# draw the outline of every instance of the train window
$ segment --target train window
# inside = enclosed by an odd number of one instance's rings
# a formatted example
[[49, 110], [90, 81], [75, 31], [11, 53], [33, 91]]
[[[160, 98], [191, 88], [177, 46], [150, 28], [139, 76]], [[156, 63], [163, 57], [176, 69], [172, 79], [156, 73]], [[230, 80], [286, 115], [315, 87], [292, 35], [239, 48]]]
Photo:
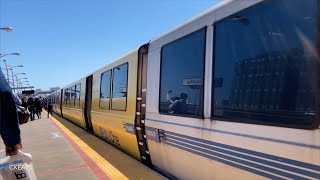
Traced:
[[75, 106], [75, 96], [76, 98], [75, 91], [75, 86], [72, 86], [71, 89], [71, 95], [70, 104], [71, 106]]
[[75, 87], [75, 106], [80, 107], [80, 96], [81, 88], [81, 84], [79, 83], [80, 84], [76, 84]]
[[203, 82], [204, 72], [205, 50], [205, 28], [204, 28], [164, 46], [161, 53], [161, 69], [159, 111], [161, 113], [180, 116], [203, 117]]
[[65, 94], [64, 98], [65, 102], [65, 105], [69, 105], [70, 99], [70, 92], [68, 87], [66, 90], [65, 88]]
[[[70, 86], [68, 89], [67, 105], [70, 106], [71, 106], [71, 103], [73, 106], [73, 99], [71, 97], [72, 91]], [[72, 100], [72, 104], [71, 102]]]
[[56, 105], [59, 105], [60, 107], [60, 101], [59, 94], [60, 96], [59, 92], [60, 93], [59, 91], [55, 93], [57, 94], [56, 97]]
[[316, 110], [316, 92], [317, 68], [318, 64], [316, 58], [316, 31], [317, 25], [316, 21], [317, 17], [316, 13], [317, 1], [315, 0], [304, 1], [298, 0], [271, 0], [255, 6], [223, 20], [215, 24], [215, 38], [213, 98], [213, 114], [215, 119], [268, 125], [302, 128], [312, 128], [316, 120], [315, 116]]
[[113, 69], [113, 76], [112, 95], [112, 109], [115, 110], [121, 110], [125, 111], [126, 109], [127, 94], [127, 90], [128, 70], [128, 63], [123, 64]]
[[110, 109], [110, 99], [111, 81], [111, 70], [108, 71], [101, 74], [100, 92], [100, 108], [105, 109]]

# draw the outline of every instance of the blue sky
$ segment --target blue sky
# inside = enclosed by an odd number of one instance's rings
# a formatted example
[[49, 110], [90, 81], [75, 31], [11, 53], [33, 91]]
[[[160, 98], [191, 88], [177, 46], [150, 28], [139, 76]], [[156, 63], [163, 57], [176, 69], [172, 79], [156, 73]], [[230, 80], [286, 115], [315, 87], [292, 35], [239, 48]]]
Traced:
[[[26, 67], [20, 68], [14, 68], [14, 73], [26, 72], [26, 75], [20, 75], [21, 78], [26, 77], [29, 79], [29, 84], [33, 86], [37, 89], [47, 90], [51, 87], [63, 87], [83, 77], [120, 57], [130, 51], [146, 43], [151, 39], [169, 30], [220, 2], [222, 0], [142, 0], [138, 1], [126, 0], [121, 1], [101, 0], [7, 0], [0, 0], [0, 27], [10, 26], [14, 29], [11, 33], [0, 31], [0, 52], [5, 53], [16, 52], [20, 52], [22, 56], [6, 56], [7, 62], [12, 65], [23, 65]], [[0, 63], [2, 68], [5, 67], [2, 58]]]

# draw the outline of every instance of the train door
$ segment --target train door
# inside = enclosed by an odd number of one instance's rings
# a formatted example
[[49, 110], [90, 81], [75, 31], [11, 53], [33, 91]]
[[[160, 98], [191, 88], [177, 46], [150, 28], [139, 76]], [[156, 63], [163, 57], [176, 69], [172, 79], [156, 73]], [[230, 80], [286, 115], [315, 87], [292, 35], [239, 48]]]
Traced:
[[152, 165], [147, 143], [145, 130], [145, 126], [144, 121], [145, 123], [146, 105], [146, 88], [147, 78], [146, 80], [147, 72], [147, 61], [148, 45], [144, 45], [139, 49], [138, 60], [138, 71], [137, 88], [136, 109], [135, 126], [137, 130], [136, 131], [136, 135], [139, 146], [139, 149], [141, 157], [142, 162], [147, 165], [150, 166]]
[[89, 132], [93, 133], [93, 129], [91, 119], [91, 113], [92, 95], [92, 85], [93, 75], [92, 75], [86, 78], [86, 84], [85, 99], [84, 114], [84, 118], [86, 126], [86, 128]]

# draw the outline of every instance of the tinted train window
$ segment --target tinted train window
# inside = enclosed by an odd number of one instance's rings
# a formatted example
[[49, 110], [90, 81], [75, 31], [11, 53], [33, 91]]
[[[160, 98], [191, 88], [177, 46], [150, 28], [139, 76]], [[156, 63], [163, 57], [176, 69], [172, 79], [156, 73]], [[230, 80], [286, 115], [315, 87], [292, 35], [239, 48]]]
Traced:
[[315, 122], [316, 79], [317, 75], [316, 70], [318, 64], [316, 60], [316, 14], [317, 0], [311, 0], [306, 1], [296, 0], [273, 0], [258, 5], [217, 23], [215, 27], [215, 45], [214, 86], [213, 113], [217, 120], [223, 119], [234, 121], [253, 123], [306, 128], [310, 127]]
[[110, 88], [111, 74], [111, 70], [105, 72], [101, 75], [100, 92], [100, 108], [106, 109], [110, 109], [109, 105], [110, 99], [110, 92], [111, 86]]
[[160, 113], [168, 113], [173, 115], [192, 116], [202, 116], [203, 112], [203, 81], [204, 71], [205, 49], [205, 29], [202, 29], [173, 42], [167, 45], [162, 48], [160, 91], [160, 102], [159, 109]]
[[80, 96], [81, 88], [81, 84], [80, 83], [76, 85], [75, 86], [75, 106], [80, 107]]
[[68, 98], [67, 105], [70, 106], [72, 105], [73, 107], [74, 103], [74, 100], [72, 96], [73, 93], [72, 88], [73, 87], [69, 87], [68, 90], [68, 94], [69, 92]]
[[113, 69], [113, 76], [112, 95], [112, 109], [115, 110], [126, 110], [127, 89], [128, 70], [128, 63], [121, 65]]
[[68, 87], [65, 91], [65, 96], [64, 97], [65, 101], [65, 105], [69, 105], [70, 99], [70, 92]]
[[56, 105], [59, 105], [60, 107], [60, 100], [59, 96], [60, 94], [59, 93], [61, 92], [56, 92]]
[[71, 96], [70, 105], [75, 106], [75, 96], [76, 98], [75, 91], [75, 86], [72, 86], [71, 89]]

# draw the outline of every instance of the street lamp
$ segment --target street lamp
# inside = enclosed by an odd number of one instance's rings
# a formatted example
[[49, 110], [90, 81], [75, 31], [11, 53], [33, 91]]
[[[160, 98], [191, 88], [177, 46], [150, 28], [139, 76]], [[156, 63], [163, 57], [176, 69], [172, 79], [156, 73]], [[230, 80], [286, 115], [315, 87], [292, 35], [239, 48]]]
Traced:
[[15, 67], [25, 67], [23, 65], [19, 65], [13, 66], [9, 65], [10, 69], [14, 68]]
[[0, 58], [1, 58], [8, 55], [14, 55], [18, 56], [22, 55], [18, 52], [14, 52], [16, 53], [10, 53], [4, 54], [0, 53]]
[[[20, 88], [24, 87], [22, 86], [30, 86], [29, 82], [28, 84], [26, 84], [20, 83]], [[24, 88], [25, 91], [25, 87]]]
[[10, 27], [3, 27], [1, 28], [0, 29], [1, 30], [3, 30], [7, 32], [10, 32], [14, 29]]
[[[16, 79], [17, 85], [18, 89], [19, 87], [20, 83], [19, 82], [18, 75], [22, 74], [20, 75], [26, 75], [26, 73], [16, 73], [18, 74], [14, 74], [14, 75]], [[18, 90], [17, 88], [17, 92], [19, 92], [19, 89]], [[27, 78], [22, 78], [25, 79], [29, 79]], [[14, 77], [13, 76], [13, 78], [14, 78]]]
[[[18, 75], [26, 75], [26, 73], [19, 73], [12, 75], [15, 76], [17, 83], [18, 81]], [[23, 79], [27, 79], [29, 78], [25, 78]], [[13, 78], [14, 78], [14, 77], [13, 76]]]
[[[5, 68], [7, 72], [7, 80], [9, 83], [9, 77], [8, 68], [6, 62], [6, 60], [3, 60], [5, 64], [6, 68]], [[0, 55], [0, 57], [1, 57], [1, 56]], [[3, 57], [3, 56], [2, 55], [2, 57]]]
[[[23, 67], [23, 65], [11, 66], [9, 65], [12, 75], [13, 87], [14, 89], [15, 85], [14, 80], [13, 68], [16, 67]], [[7, 77], [9, 81], [9, 77], [7, 73]], [[4, 61], [5, 61], [5, 60], [4, 59]], [[6, 64], [6, 63], [5, 62], [5, 64]], [[7, 67], [7, 66], [6, 65], [6, 67]], [[7, 71], [8, 73], [8, 70]], [[14, 91], [15, 93], [15, 90]]]
[[22, 83], [26, 82], [30, 82], [28, 81], [21, 81], [24, 79], [25, 80], [29, 78], [24, 78], [18, 79], [16, 75], [17, 86], [19, 89], [19, 85], [21, 89], [22, 85]]
[[[8, 61], [4, 59], [3, 61], [4, 61], [6, 68], [5, 68], [7, 72], [7, 78], [9, 81], [9, 75], [8, 70], [11, 68], [16, 67], [23, 67], [23, 65], [14, 66], [10, 67], [10, 66], [9, 64], [9, 69], [7, 64], [6, 61]], [[2, 56], [0, 56], [0, 58], [6, 55], [6, 54]]]
[[16, 73], [18, 74], [14, 74], [14, 76], [21, 75], [19, 74], [26, 75], [26, 73], [25, 73]]

